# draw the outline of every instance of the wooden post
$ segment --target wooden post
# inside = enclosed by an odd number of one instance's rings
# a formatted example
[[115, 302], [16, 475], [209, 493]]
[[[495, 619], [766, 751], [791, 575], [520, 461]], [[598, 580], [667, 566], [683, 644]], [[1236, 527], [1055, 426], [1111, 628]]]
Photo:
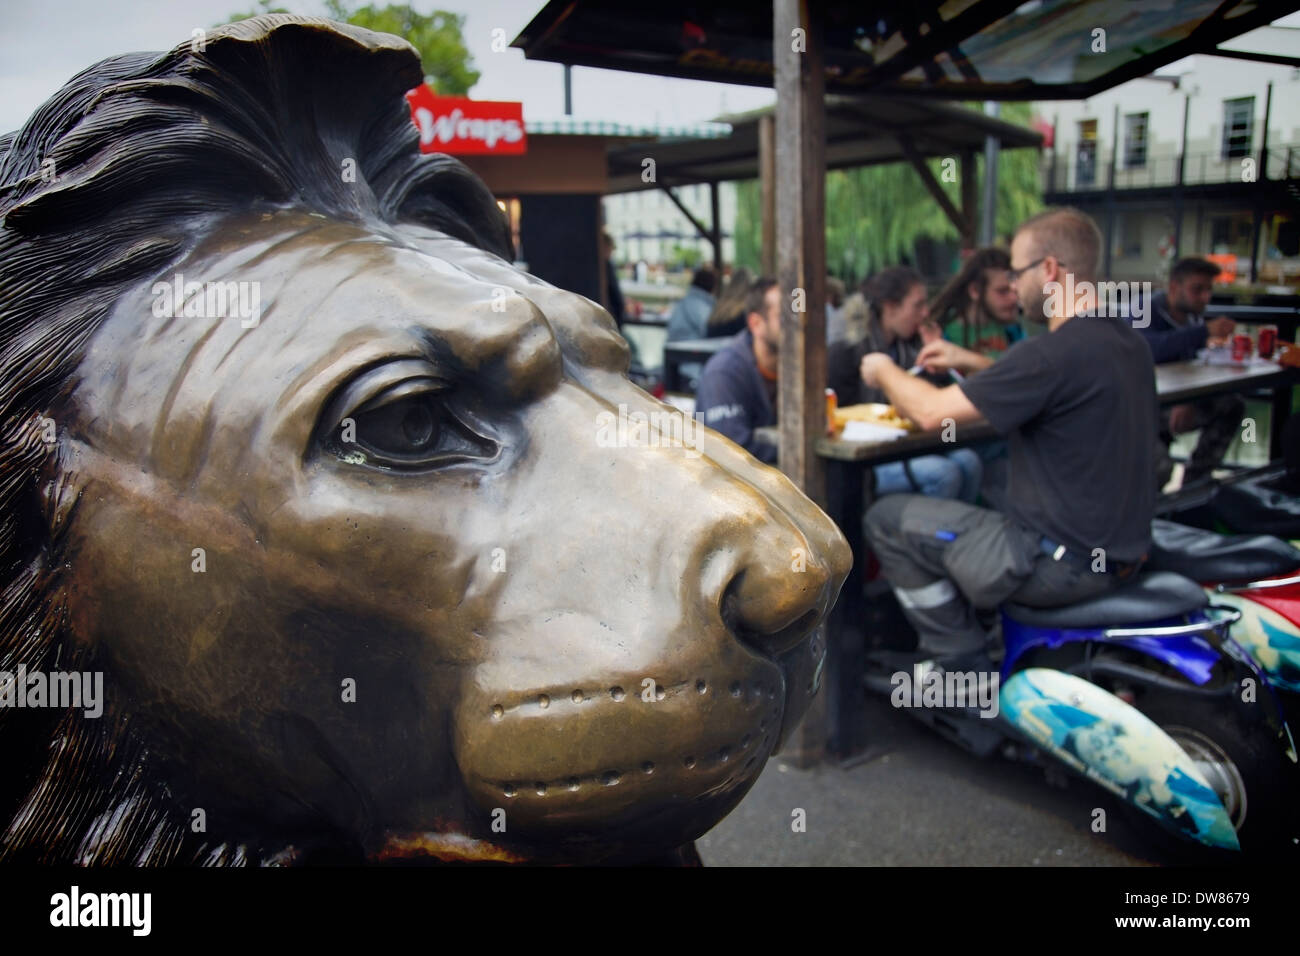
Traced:
[[766, 275], [775, 275], [777, 270], [776, 260], [775, 151], [775, 117], [771, 112], [760, 117], [758, 126], [760, 186], [762, 240], [761, 255], [761, 274]]
[[[773, 0], [773, 55], [777, 101], [775, 111], [775, 177], [776, 271], [782, 296], [782, 328], [779, 365], [779, 462], [781, 470], [813, 500], [826, 508], [825, 463], [816, 455], [814, 443], [825, 427], [824, 389], [827, 381], [825, 311], [825, 108], [821, 13], [814, 8], [815, 0]], [[825, 748], [828, 685], [814, 698], [802, 722], [787, 743], [788, 754], [797, 765], [806, 766], [820, 760]]]

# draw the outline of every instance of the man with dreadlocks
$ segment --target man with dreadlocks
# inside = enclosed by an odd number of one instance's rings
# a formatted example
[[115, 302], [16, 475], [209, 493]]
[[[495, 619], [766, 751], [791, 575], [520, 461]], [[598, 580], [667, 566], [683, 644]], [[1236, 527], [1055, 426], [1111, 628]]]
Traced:
[[1014, 287], [1009, 278], [1010, 258], [1005, 250], [995, 247], [986, 247], [974, 251], [966, 260], [961, 269], [940, 292], [930, 306], [930, 316], [941, 325], [944, 339], [966, 349], [992, 357], [1003, 352], [1026, 335], [1018, 321], [1019, 305]]

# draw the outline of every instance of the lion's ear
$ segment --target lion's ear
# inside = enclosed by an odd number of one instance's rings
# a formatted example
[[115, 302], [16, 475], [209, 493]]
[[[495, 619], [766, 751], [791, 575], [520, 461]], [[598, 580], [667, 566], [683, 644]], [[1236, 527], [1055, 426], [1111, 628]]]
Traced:
[[79, 499], [84, 482], [80, 477], [64, 471], [49, 477], [43, 482], [41, 493], [43, 511], [52, 537], [59, 537], [66, 527], [67, 521]]
[[42, 516], [52, 538], [57, 537], [65, 527], [84, 485], [84, 480], [72, 469], [63, 449], [62, 436], [57, 421], [46, 415], [33, 412], [20, 426], [17, 444], [27, 452], [25, 456], [31, 466]]

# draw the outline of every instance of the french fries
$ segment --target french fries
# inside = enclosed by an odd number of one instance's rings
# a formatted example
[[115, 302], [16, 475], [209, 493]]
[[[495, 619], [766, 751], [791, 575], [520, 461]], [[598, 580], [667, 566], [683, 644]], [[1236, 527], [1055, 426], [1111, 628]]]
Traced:
[[877, 403], [867, 403], [836, 408], [834, 415], [835, 424], [838, 431], [849, 421], [863, 421], [875, 424], [911, 430], [915, 429], [914, 423], [898, 415], [892, 405]]

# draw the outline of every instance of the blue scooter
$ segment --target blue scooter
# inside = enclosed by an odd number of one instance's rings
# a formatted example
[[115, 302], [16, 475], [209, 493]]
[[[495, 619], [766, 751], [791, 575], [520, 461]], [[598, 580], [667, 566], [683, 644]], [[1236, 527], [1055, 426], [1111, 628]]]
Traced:
[[1283, 696], [1265, 668], [1230, 636], [1241, 610], [1212, 604], [1206, 590], [1185, 576], [1156, 568], [1098, 598], [1050, 610], [1007, 604], [1000, 609], [1002, 652], [996, 713], [950, 694], [961, 682], [942, 674], [913, 672], [917, 655], [883, 650], [869, 653], [868, 688], [898, 696], [900, 684], [926, 682], [938, 706], [909, 707], [914, 716], [977, 755], [1002, 754], [1035, 760], [1042, 754], [1111, 792], [1136, 812], [1177, 837], [1220, 853], [1243, 851], [1268, 855], [1297, 848], [1300, 772]]

